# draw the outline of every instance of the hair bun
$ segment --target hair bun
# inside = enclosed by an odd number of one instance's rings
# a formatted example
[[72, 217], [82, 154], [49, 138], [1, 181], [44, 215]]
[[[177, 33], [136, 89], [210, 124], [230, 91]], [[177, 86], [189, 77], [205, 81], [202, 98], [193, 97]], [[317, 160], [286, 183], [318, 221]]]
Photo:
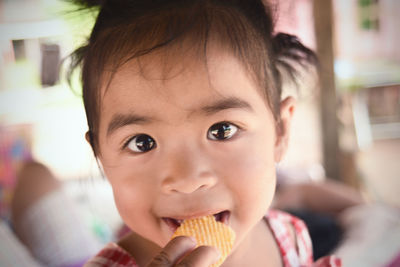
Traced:
[[288, 59], [292, 59], [300, 62], [304, 62], [304, 61], [312, 63], [316, 63], [318, 61], [314, 52], [307, 47], [303, 45], [299, 39], [296, 36], [284, 33], [277, 33], [273, 38], [272, 42], [273, 46], [273, 49], [278, 57], [283, 57]]

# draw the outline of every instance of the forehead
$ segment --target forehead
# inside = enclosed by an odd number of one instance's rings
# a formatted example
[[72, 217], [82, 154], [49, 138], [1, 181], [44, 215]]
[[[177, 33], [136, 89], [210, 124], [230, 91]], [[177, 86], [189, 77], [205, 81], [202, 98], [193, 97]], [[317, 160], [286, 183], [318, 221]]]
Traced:
[[242, 64], [232, 54], [216, 49], [211, 49], [204, 58], [193, 53], [182, 54], [172, 53], [155, 53], [127, 62], [114, 73], [110, 83], [103, 86], [101, 93], [101, 120], [109, 118], [112, 114], [120, 112], [138, 112], [148, 114], [167, 115], [167, 111], [173, 111], [189, 113], [198, 106], [205, 105], [215, 99], [234, 97], [265, 106], [265, 102], [262, 97], [254, 79]]

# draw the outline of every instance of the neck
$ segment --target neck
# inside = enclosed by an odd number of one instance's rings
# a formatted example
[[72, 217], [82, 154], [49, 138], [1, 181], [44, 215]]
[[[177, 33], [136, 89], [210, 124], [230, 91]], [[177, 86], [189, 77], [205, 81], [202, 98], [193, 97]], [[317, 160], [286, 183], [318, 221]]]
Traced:
[[257, 224], [240, 244], [226, 260], [221, 267], [238, 267], [242, 266], [265, 267], [275, 267], [282, 266], [282, 262], [279, 250], [276, 241], [269, 228], [267, 222], [263, 219]]

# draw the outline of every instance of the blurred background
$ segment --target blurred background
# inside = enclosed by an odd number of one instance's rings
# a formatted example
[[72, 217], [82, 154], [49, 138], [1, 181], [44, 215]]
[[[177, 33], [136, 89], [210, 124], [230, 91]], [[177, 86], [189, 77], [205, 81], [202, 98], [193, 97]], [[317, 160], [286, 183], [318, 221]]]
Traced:
[[[295, 92], [298, 100], [298, 106], [294, 119], [289, 151], [287, 157], [278, 167], [285, 176], [294, 181], [334, 179], [360, 191], [369, 202], [400, 208], [400, 1], [396, 0], [281, 0], [275, 2], [278, 14], [276, 21], [279, 30], [295, 34], [307, 45], [318, 52], [321, 63], [318, 83], [313, 75], [302, 80], [300, 91], [286, 90], [287, 94]], [[75, 12], [73, 6], [62, 0], [0, 0], [0, 213], [3, 218], [9, 218], [9, 206], [16, 181], [16, 170], [21, 163], [32, 158], [45, 164], [65, 185], [69, 193], [86, 212], [86, 220], [103, 240], [109, 240], [119, 221], [112, 199], [112, 193], [107, 183], [101, 176], [91, 150], [84, 138], [87, 126], [80, 93], [79, 75], [74, 76], [71, 88], [65, 79], [67, 56], [84, 41], [91, 29], [96, 11]]]

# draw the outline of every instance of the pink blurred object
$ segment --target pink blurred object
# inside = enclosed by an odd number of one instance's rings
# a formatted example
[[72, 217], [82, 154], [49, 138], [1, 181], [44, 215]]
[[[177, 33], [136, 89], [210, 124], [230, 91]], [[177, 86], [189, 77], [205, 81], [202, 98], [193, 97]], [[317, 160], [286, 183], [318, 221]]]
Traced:
[[399, 253], [386, 267], [396, 267], [400, 266], [400, 251]]
[[16, 176], [18, 167], [24, 162], [32, 158], [31, 151], [31, 125], [16, 125], [14, 126], [0, 126], [0, 216], [4, 218], [9, 218], [9, 205], [12, 197], [12, 193], [16, 182]]

